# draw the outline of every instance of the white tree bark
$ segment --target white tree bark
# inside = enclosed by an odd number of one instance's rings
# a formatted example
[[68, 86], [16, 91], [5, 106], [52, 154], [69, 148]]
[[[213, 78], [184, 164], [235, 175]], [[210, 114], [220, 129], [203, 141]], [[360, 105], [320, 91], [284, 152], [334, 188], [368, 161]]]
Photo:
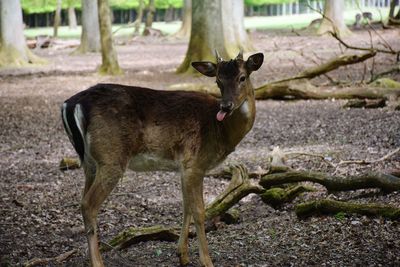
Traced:
[[71, 7], [68, 7], [68, 18], [69, 28], [74, 29], [78, 28], [77, 27], [77, 21], [76, 17], [75, 8], [73, 6], [69, 6]]
[[80, 45], [77, 50], [78, 52], [83, 53], [92, 52], [96, 52], [100, 51], [100, 31], [99, 26], [98, 11], [97, 0], [82, 0], [82, 26], [81, 41]]
[[320, 36], [329, 32], [336, 32], [341, 37], [348, 36], [351, 32], [347, 27], [344, 20], [344, 0], [325, 0], [324, 17], [319, 28], [317, 32]]
[[35, 56], [28, 50], [23, 31], [22, 9], [19, 0], [0, 0], [0, 67], [9, 66], [22, 66], [31, 63], [37, 63], [44, 62]]

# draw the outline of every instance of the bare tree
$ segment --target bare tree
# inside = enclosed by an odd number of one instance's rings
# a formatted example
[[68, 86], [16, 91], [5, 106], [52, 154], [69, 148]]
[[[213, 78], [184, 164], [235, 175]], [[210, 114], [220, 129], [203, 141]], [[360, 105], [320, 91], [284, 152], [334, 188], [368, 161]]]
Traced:
[[144, 4], [144, 0], [139, 0], [139, 4], [137, 10], [137, 17], [134, 23], [134, 32], [135, 34], [139, 34], [140, 28], [140, 26], [142, 22], [143, 16]]
[[192, 29], [197, 29], [191, 32], [189, 46], [184, 61], [177, 70], [178, 73], [191, 72], [193, 71], [189, 64], [194, 61], [211, 61], [215, 60], [214, 50], [217, 49], [221, 56], [225, 58], [234, 58], [241, 48], [247, 51], [252, 49], [251, 43], [244, 28], [244, 3], [240, 0], [205, 0], [203, 1], [193, 1], [192, 6]]
[[54, 18], [53, 37], [55, 37], [55, 39], [58, 35], [58, 27], [60, 26], [61, 20], [61, 10], [62, 0], [57, 0], [57, 3]]
[[102, 64], [99, 69], [100, 74], [118, 75], [123, 73], [119, 66], [116, 52], [113, 43], [111, 24], [110, 8], [109, 5], [108, 0], [98, 0], [98, 11], [100, 30], [101, 49], [102, 59]]
[[143, 34], [145, 36], [150, 34], [150, 29], [152, 28], [153, 18], [154, 20], [155, 6], [155, 0], [149, 0], [148, 4], [146, 8], [147, 11], [146, 16], [145, 28]]
[[73, 6], [73, 2], [74, 1], [70, 0], [68, 2], [68, 20], [69, 28], [74, 29], [78, 28], [77, 27], [77, 20], [75, 11], [75, 7]]
[[82, 0], [82, 27], [81, 40], [80, 45], [76, 51], [79, 53], [96, 52], [100, 51], [100, 34], [98, 13], [98, 9], [97, 0]]
[[36, 56], [28, 50], [23, 32], [23, 25], [21, 4], [19, 0], [1, 0], [0, 3], [0, 67], [11, 66], [22, 66], [31, 63], [44, 63], [45, 61]]
[[329, 32], [335, 32], [342, 37], [351, 34], [351, 32], [346, 25], [344, 19], [344, 0], [325, 0], [324, 15], [320, 26], [316, 32], [321, 35], [325, 34]]

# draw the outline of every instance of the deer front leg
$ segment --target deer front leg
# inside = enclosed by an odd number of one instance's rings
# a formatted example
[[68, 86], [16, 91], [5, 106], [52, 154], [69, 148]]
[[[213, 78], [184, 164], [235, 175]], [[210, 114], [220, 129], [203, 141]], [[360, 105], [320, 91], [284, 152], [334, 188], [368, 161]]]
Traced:
[[207, 242], [206, 238], [204, 222], [205, 222], [205, 211], [203, 197], [203, 184], [204, 172], [191, 170], [186, 170], [183, 175], [182, 181], [183, 197], [186, 198], [184, 202], [189, 203], [189, 209], [192, 216], [193, 216], [196, 230], [199, 246], [200, 261], [202, 266], [211, 267], [213, 266], [211, 259], [209, 255]]
[[180, 261], [180, 266], [185, 266], [189, 264], [190, 263], [188, 249], [188, 238], [189, 230], [191, 219], [190, 207], [189, 205], [190, 201], [188, 198], [187, 191], [183, 188], [186, 188], [184, 176], [182, 176], [181, 181], [182, 192], [183, 198], [183, 221], [180, 235], [178, 243], [178, 249], [177, 253]]
[[85, 190], [86, 191], [82, 199], [81, 205], [81, 209], [85, 227], [88, 243], [91, 265], [95, 267], [103, 267], [104, 265], [100, 254], [97, 230], [97, 215], [101, 205], [113, 189], [122, 175], [121, 167], [104, 166], [97, 168], [96, 176], [89, 188], [86, 188], [90, 184], [86, 183]]

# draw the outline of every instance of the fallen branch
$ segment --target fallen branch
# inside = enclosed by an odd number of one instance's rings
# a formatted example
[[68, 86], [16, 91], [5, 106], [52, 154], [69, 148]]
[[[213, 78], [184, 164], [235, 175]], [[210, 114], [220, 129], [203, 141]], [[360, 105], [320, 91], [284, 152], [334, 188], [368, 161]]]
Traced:
[[158, 226], [146, 227], [131, 227], [123, 231], [118, 234], [110, 241], [106, 245], [102, 245], [100, 249], [102, 251], [108, 251], [114, 249], [120, 250], [128, 247], [139, 242], [143, 242], [155, 240], [173, 242], [179, 240], [179, 228], [175, 227], [165, 227], [156, 225]]
[[257, 185], [252, 184], [248, 177], [247, 170], [243, 165], [239, 165], [231, 167], [232, 179], [230, 183], [226, 189], [209, 204], [206, 208], [206, 217], [208, 220], [219, 215], [223, 214], [227, 211], [234, 205], [240, 201], [244, 197], [251, 193], [256, 193], [258, 194], [264, 192], [264, 189]]
[[267, 189], [273, 186], [289, 183], [305, 182], [306, 181], [318, 183], [326, 187], [327, 191], [345, 191], [372, 188], [378, 188], [386, 192], [391, 192], [400, 190], [400, 178], [389, 174], [377, 173], [367, 173], [362, 175], [345, 177], [335, 176], [319, 172], [303, 171], [286, 171], [288, 172], [274, 173], [263, 176], [260, 181], [260, 185]]
[[344, 106], [343, 104], [343, 108], [365, 108], [369, 109], [374, 108], [381, 108], [386, 106], [386, 100], [384, 99], [352, 99], [354, 100], [349, 100]]
[[286, 189], [282, 188], [272, 188], [268, 190], [261, 194], [260, 195], [261, 198], [264, 203], [273, 207], [274, 208], [276, 208], [280, 206], [285, 203], [290, 202], [294, 199], [301, 194], [305, 192], [311, 192], [315, 191], [315, 189], [311, 187], [300, 185], [292, 187]]
[[297, 216], [303, 218], [308, 217], [313, 215], [324, 214], [328, 215], [332, 214], [336, 214], [340, 212], [351, 214], [357, 214], [374, 217], [380, 216], [389, 219], [396, 220], [400, 219], [400, 209], [392, 206], [387, 205], [371, 204], [362, 204], [358, 203], [350, 202], [337, 201], [328, 199], [324, 199], [300, 204], [296, 206], [295, 211]]
[[31, 267], [41, 265], [52, 265], [49, 263], [54, 262], [60, 264], [64, 261], [71, 257], [73, 255], [79, 251], [77, 249], [73, 249], [73, 250], [66, 252], [58, 256], [49, 258], [34, 258], [24, 263], [24, 267]]
[[291, 80], [306, 79], [311, 79], [336, 69], [342, 66], [344, 66], [359, 63], [364, 61], [375, 56], [377, 51], [370, 51], [364, 54], [342, 55], [332, 59], [325, 63], [321, 65], [311, 68], [305, 70], [293, 77], [279, 81], [273, 83], [278, 83]]

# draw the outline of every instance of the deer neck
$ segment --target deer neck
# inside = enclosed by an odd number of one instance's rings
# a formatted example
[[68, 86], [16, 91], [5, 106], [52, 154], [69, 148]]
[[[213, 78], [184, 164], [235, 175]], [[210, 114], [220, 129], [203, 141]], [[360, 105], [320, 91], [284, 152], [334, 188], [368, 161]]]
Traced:
[[224, 120], [222, 125], [224, 132], [226, 141], [228, 146], [233, 150], [236, 146], [244, 137], [251, 129], [254, 123], [255, 117], [255, 100], [253, 91], [252, 91], [246, 98], [240, 106], [228, 117]]

